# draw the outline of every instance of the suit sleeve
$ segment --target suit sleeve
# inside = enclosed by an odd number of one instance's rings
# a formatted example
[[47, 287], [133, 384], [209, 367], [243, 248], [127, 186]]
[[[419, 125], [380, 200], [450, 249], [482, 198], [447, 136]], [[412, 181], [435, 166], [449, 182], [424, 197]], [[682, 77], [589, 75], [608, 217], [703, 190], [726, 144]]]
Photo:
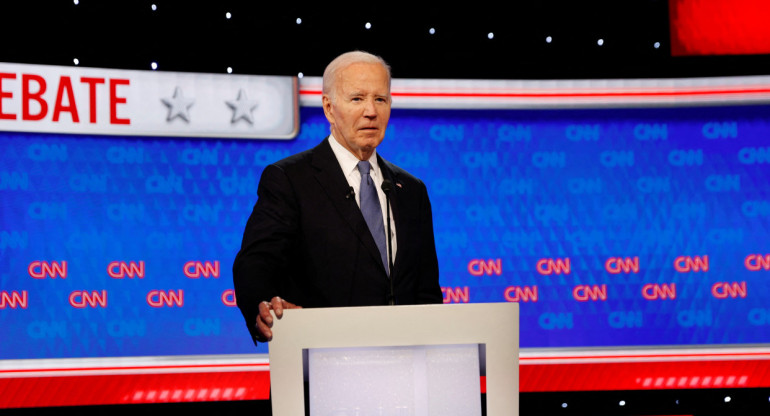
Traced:
[[275, 296], [283, 296], [281, 276], [284, 276], [290, 262], [292, 248], [297, 244], [298, 232], [298, 212], [296, 200], [291, 184], [283, 170], [274, 165], [269, 165], [263, 171], [258, 187], [258, 199], [246, 224], [241, 248], [235, 259], [233, 266], [233, 278], [237, 304], [242, 314], [254, 342], [260, 341], [256, 329], [256, 320], [259, 302], [271, 299]]
[[422, 252], [420, 256], [419, 284], [418, 289], [418, 302], [426, 304], [433, 303], [443, 303], [443, 298], [439, 282], [439, 270], [435, 242], [433, 226], [432, 210], [426, 187], [421, 181], [420, 183], [422, 187], [420, 207], [421, 221], [420, 219], [421, 229]]

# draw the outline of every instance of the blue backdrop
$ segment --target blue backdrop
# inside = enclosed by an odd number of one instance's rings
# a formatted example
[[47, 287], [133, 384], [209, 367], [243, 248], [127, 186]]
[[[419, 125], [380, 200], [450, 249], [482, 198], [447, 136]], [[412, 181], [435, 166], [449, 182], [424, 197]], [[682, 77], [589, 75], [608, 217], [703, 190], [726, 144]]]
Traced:
[[[393, 110], [389, 129], [379, 153], [426, 181], [432, 202], [441, 277], [446, 302], [521, 302], [521, 347], [567, 347], [770, 343], [770, 132], [770, 106], [723, 107], [574, 110]], [[329, 131], [320, 107], [301, 109], [302, 133], [292, 141], [216, 140], [37, 134], [0, 132], [0, 358], [43, 358], [247, 353], [267, 351], [265, 345], [255, 349], [233, 300], [231, 266], [256, 197], [257, 180], [266, 164], [318, 144]]]

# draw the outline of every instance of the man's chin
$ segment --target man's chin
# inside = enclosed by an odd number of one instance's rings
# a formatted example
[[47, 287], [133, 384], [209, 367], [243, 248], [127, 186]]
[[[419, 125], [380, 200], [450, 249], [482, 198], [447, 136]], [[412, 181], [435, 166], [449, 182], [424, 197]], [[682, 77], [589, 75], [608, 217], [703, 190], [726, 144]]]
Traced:
[[360, 134], [358, 137], [358, 142], [362, 148], [366, 148], [373, 149], [377, 147], [381, 143], [383, 139], [377, 131], [376, 133], [366, 134]]

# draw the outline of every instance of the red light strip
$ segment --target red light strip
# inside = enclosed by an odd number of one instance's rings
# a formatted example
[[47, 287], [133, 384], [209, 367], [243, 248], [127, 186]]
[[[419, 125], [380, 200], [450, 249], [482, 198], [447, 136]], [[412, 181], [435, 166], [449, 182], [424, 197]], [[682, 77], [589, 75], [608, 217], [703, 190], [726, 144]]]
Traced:
[[[614, 97], [664, 97], [687, 96], [725, 95], [738, 94], [742, 95], [753, 94], [770, 94], [770, 88], [762, 87], [760, 88], [716, 89], [692, 90], [675, 90], [671, 91], [661, 90], [628, 92], [624, 91], [616, 92], [584, 92], [562, 93], [558, 92], [550, 93], [526, 93], [522, 92], [514, 93], [502, 92], [498, 93], [448, 92], [403, 92], [395, 91], [391, 94], [395, 97], [438, 98], [567, 98], [584, 97], [591, 98]], [[306, 90], [300, 90], [300, 95], [311, 96], [318, 96], [323, 94], [320, 90]]]
[[[131, 373], [155, 373], [153, 374], [170, 373], [224, 371], [269, 371], [269, 363], [251, 363], [249, 364], [209, 364], [177, 365], [133, 366], [89, 367], [19, 369], [0, 370], [0, 378], [9, 377], [22, 377], [26, 375], [44, 375], [48, 376], [63, 375], [94, 375], [91, 373], [102, 373], [107, 375], [111, 375]], [[74, 374], [64, 374], [66, 373], [76, 373]]]
[[[0, 408], [85, 405], [211, 401], [224, 400], [266, 400], [270, 390], [269, 366], [265, 364], [241, 364], [183, 366], [56, 368], [29, 370], [4, 370], [5, 377], [0, 378]], [[522, 358], [519, 376], [520, 392], [650, 390], [770, 387], [770, 358], [767, 354], [736, 353], [732, 354], [704, 354], [711, 357], [704, 360], [682, 361], [634, 361], [640, 357], [685, 357], [694, 358], [698, 354], [676, 354], [575, 357], [538, 357]], [[585, 359], [620, 358], [627, 359], [623, 362], [578, 362]], [[535, 363], [530, 361], [544, 359], [577, 360], [569, 363]], [[742, 355], [745, 359], [736, 360], [718, 359], [723, 355]], [[110, 374], [89, 374], [88, 371], [110, 371]], [[486, 380], [482, 376], [481, 383], [482, 391], [486, 391]]]

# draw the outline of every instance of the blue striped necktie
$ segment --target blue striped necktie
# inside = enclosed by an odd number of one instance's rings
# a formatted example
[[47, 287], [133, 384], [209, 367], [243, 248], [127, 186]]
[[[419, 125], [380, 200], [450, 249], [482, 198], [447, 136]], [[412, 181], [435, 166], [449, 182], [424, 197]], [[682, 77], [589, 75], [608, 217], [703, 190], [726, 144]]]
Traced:
[[370, 231], [381, 254], [381, 258], [386, 271], [388, 274], [389, 264], [387, 258], [386, 237], [380, 202], [374, 183], [369, 173], [371, 167], [369, 161], [359, 161], [357, 166], [361, 175], [360, 192], [360, 208]]

